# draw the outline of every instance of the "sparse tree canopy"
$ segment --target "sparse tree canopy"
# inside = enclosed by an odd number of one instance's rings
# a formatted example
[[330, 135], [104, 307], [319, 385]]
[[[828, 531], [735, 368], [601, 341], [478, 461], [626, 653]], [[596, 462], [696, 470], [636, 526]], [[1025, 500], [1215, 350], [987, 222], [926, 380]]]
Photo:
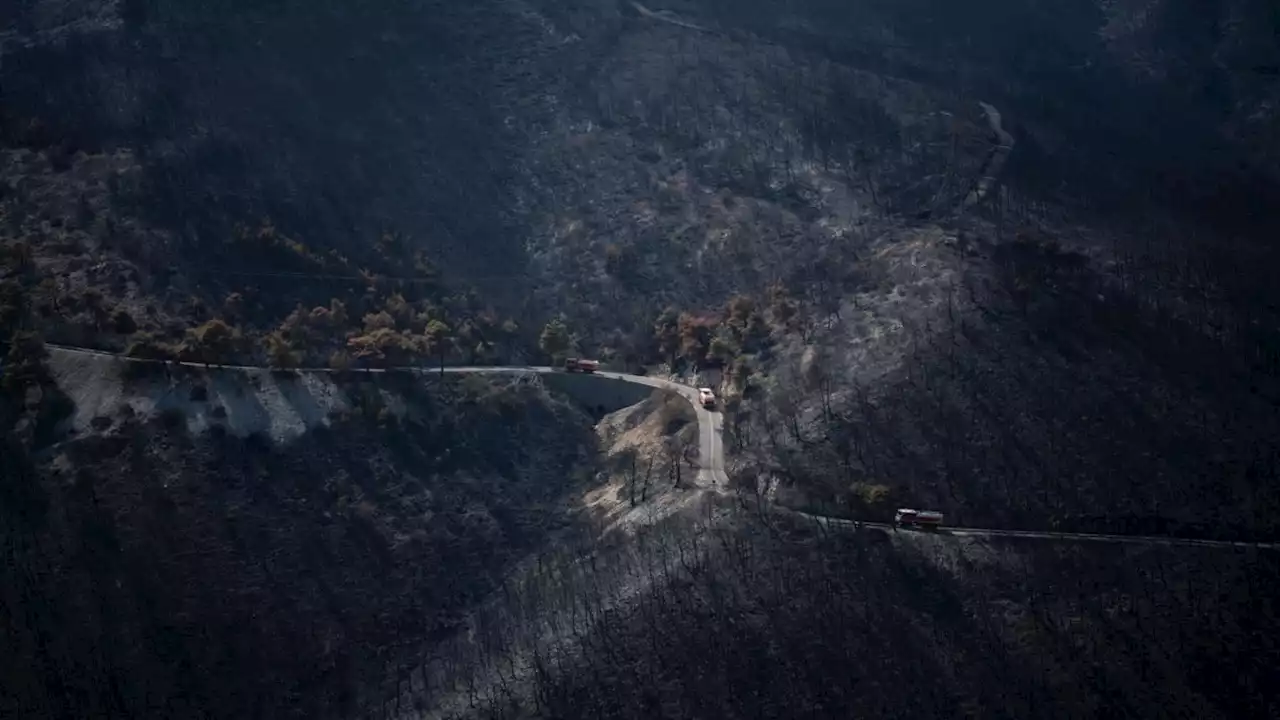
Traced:
[[285, 369], [298, 367], [300, 363], [300, 356], [293, 348], [287, 337], [279, 332], [275, 332], [266, 337], [266, 345], [268, 360], [271, 367]]
[[660, 351], [669, 364], [674, 366], [680, 350], [680, 331], [679, 320], [680, 314], [675, 308], [669, 307], [658, 316], [654, 326], [654, 335]]
[[445, 359], [451, 346], [455, 340], [450, 328], [443, 320], [434, 319], [428, 323], [423, 336], [424, 348], [427, 354], [436, 356], [443, 372]]
[[572, 342], [570, 335], [562, 320], [558, 318], [550, 321], [545, 325], [539, 339], [539, 346], [542, 351], [556, 361], [562, 358], [569, 352]]
[[385, 311], [395, 322], [396, 326], [408, 328], [413, 320], [415, 314], [413, 308], [400, 293], [396, 292], [391, 294], [384, 306]]
[[678, 323], [680, 342], [680, 354], [685, 358], [695, 364], [700, 364], [706, 360], [710, 346], [714, 321], [708, 318], [701, 318], [688, 313], [683, 313], [679, 316]]
[[312, 315], [299, 303], [291, 313], [287, 316], [278, 329], [279, 334], [288, 339], [289, 343], [296, 348], [305, 348], [312, 344], [313, 340], [312, 324]]
[[411, 363], [423, 349], [413, 338], [388, 328], [379, 328], [371, 332], [348, 339], [348, 347], [355, 358], [378, 363], [386, 362], [394, 364]]
[[742, 352], [754, 352], [759, 350], [768, 337], [768, 326], [754, 299], [744, 295], [737, 295], [728, 302], [725, 311], [725, 325], [733, 338], [738, 350]]
[[345, 328], [348, 324], [350, 320], [349, 314], [345, 303], [335, 298], [330, 301], [329, 311], [330, 319], [336, 328]]
[[856, 482], [851, 485], [852, 494], [864, 505], [870, 509], [879, 509], [887, 507], [892, 498], [892, 489], [889, 485], [861, 482]]
[[744, 295], [735, 295], [726, 305], [726, 319], [730, 326], [741, 329], [746, 327], [751, 318], [756, 312], [755, 302], [751, 297]]
[[349, 370], [352, 366], [352, 359], [347, 352], [341, 350], [331, 353], [328, 364], [331, 369], [338, 371], [344, 371]]
[[732, 359], [735, 353], [733, 343], [721, 333], [717, 333], [710, 342], [707, 353], [707, 358], [719, 366], [727, 365]]
[[187, 336], [180, 349], [180, 354], [195, 361], [209, 363], [227, 363], [241, 348], [242, 334], [220, 319], [214, 319], [188, 331]]
[[776, 323], [784, 327], [790, 327], [799, 311], [795, 301], [783, 285], [774, 285], [769, 289], [770, 310]]
[[434, 347], [441, 345], [450, 337], [451, 330], [448, 324], [441, 320], [431, 320], [427, 325], [426, 329], [424, 334], [428, 341]]
[[146, 332], [139, 332], [134, 334], [124, 352], [127, 357], [150, 360], [171, 360], [175, 358], [175, 352], [171, 347], [161, 342], [151, 334]]
[[381, 329], [393, 330], [396, 328], [396, 322], [390, 313], [385, 310], [365, 315], [363, 320], [365, 333], [371, 333]]

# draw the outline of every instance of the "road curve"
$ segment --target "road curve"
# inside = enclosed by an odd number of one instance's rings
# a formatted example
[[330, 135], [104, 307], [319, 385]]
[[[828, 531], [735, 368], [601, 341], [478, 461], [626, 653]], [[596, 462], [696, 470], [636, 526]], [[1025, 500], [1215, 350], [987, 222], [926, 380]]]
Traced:
[[[667, 379], [613, 372], [599, 371], [596, 376], [674, 392], [685, 398], [695, 411], [699, 428], [699, 470], [696, 482], [697, 486], [725, 491], [730, 487], [724, 467], [723, 434], [723, 415], [704, 409], [698, 401], [696, 388]], [[1195, 547], [1229, 547], [1280, 550], [1280, 543], [1204, 540], [1158, 536], [1140, 536], [956, 527], [939, 529], [929, 534], [951, 537], [999, 537], [1067, 541]], [[269, 367], [141, 359], [95, 350], [52, 344], [46, 344], [49, 349], [64, 353], [99, 356], [127, 362], [176, 365], [201, 369], [218, 369], [234, 371], [270, 371]], [[548, 366], [445, 366], [444, 374], [509, 375], [559, 373], [564, 371]], [[786, 509], [775, 506], [775, 510], [810, 520], [826, 527], [849, 528], [873, 528], [892, 531], [898, 528], [889, 523], [862, 522]], [[426, 375], [442, 372], [440, 366], [401, 366], [389, 368], [352, 369], [346, 372], [364, 374], [411, 373]], [[339, 372], [330, 367], [291, 369], [300, 372], [333, 374]]]
[[[1192, 539], [1163, 536], [1147, 536], [1039, 531], [1006, 530], [985, 528], [958, 527], [954, 528], [945, 527], [927, 532], [931, 535], [939, 535], [949, 537], [972, 537], [1032, 539], [1078, 542], [1099, 542], [1128, 544], [1223, 548], [1228, 547], [1270, 550], [1280, 549], [1280, 543]], [[799, 516], [827, 527], [851, 528], [872, 528], [891, 531], [899, 529], [891, 523], [863, 522], [790, 510], [788, 514]]]
[[[721, 414], [704, 408], [699, 401], [697, 389], [688, 385], [661, 378], [606, 371], [597, 371], [592, 375], [674, 392], [687, 400], [697, 416], [699, 431], [699, 469], [697, 481], [698, 486], [724, 489], [728, 489], [728, 478], [724, 468], [723, 437], [723, 418]], [[538, 374], [564, 372], [559, 369], [547, 366], [446, 366], [443, 372], [459, 374], [512, 374], [531, 373]], [[403, 368], [420, 372], [440, 372], [437, 368]]]
[[[613, 372], [599, 371], [593, 375], [601, 377], [675, 392], [688, 401], [696, 414], [699, 430], [699, 469], [695, 483], [701, 487], [727, 489], [730, 483], [724, 469], [723, 434], [723, 420], [720, 413], [708, 410], [700, 405], [696, 388], [667, 379]], [[55, 344], [45, 344], [48, 349], [64, 353], [104, 357], [126, 362], [173, 365], [202, 369], [216, 369], [232, 371], [268, 371], [274, 368], [257, 366], [212, 364], [184, 361], [169, 361], [135, 358], [108, 352]], [[559, 373], [564, 371], [550, 366], [444, 366], [444, 374], [506, 375]], [[413, 373], [426, 375], [443, 372], [439, 366], [399, 366], [387, 368], [354, 368], [344, 372], [362, 374]], [[299, 372], [329, 374], [341, 372], [328, 367], [290, 369]]]

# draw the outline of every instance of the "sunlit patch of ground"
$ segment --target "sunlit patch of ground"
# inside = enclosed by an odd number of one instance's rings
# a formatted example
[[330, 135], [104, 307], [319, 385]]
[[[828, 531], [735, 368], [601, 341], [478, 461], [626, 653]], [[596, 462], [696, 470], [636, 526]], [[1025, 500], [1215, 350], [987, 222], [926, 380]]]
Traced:
[[[581, 502], [599, 521], [605, 534], [621, 531], [630, 533], [681, 512], [695, 510], [704, 493], [693, 485], [697, 470], [682, 458], [682, 453], [673, 455], [670, 443], [679, 443], [681, 448], [696, 441], [696, 421], [684, 416], [686, 400], [672, 396], [659, 395], [644, 402], [609, 415], [598, 426], [598, 432], [606, 445], [609, 471], [601, 474], [605, 481], [585, 494]], [[672, 478], [672, 461], [680, 464], [680, 486], [676, 487]]]

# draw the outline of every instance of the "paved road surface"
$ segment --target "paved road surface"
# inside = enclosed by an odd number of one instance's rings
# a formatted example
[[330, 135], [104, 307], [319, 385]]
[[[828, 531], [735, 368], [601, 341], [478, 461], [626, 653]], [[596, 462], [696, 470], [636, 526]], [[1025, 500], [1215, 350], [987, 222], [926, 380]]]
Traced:
[[[1163, 536], [1149, 536], [1010, 530], [961, 527], [952, 528], [944, 527], [934, 530], [920, 532], [951, 537], [979, 537], [1054, 540], [1076, 542], [1099, 542], [1129, 544], [1201, 547], [1234, 547], [1272, 550], [1280, 549], [1280, 543], [1204, 540]], [[852, 528], [859, 527], [893, 531], [899, 529], [891, 523], [859, 522], [850, 519], [836, 518], [797, 511], [789, 511], [793, 514], [830, 527]], [[902, 530], [906, 532], [917, 532], [910, 530]]]
[[[662, 378], [601, 371], [593, 375], [675, 392], [685, 398], [695, 410], [699, 429], [699, 471], [695, 483], [702, 487], [728, 489], [728, 479], [724, 469], [723, 434], [723, 421], [720, 413], [704, 409], [699, 402], [697, 388]], [[447, 374], [474, 374], [497, 375], [541, 374], [564, 372], [559, 369], [546, 366], [446, 366], [442, 371]], [[52, 344], [47, 344], [48, 348], [61, 352], [106, 357], [130, 362], [157, 363], [163, 362], [128, 357], [106, 352]], [[368, 374], [382, 374], [390, 372], [413, 372], [427, 375], [441, 371], [438, 366], [406, 366], [389, 368], [353, 369], [348, 372]], [[258, 371], [270, 369], [254, 366], [232, 365], [210, 365], [194, 362], [175, 362], [176, 365], [203, 369], [207, 368], [237, 371]], [[335, 373], [334, 368], [296, 368], [298, 372], [319, 373]]]
[[[718, 412], [705, 409], [698, 400], [697, 388], [663, 378], [604, 371], [598, 371], [592, 375], [675, 392], [685, 398], [696, 412], [699, 430], [699, 471], [696, 484], [703, 487], [728, 488], [728, 478], [724, 469], [723, 434], [723, 416]], [[494, 374], [547, 373], [564, 372], [556, 368], [545, 366], [510, 367], [450, 366], [445, 368], [444, 373], [473, 374]], [[438, 372], [440, 368], [423, 368], [427, 372]]]
[[[723, 419], [722, 414], [704, 409], [697, 400], [697, 388], [662, 378], [611, 372], [596, 372], [596, 376], [673, 391], [684, 397], [694, 409], [699, 425], [699, 471], [696, 482], [699, 487], [727, 490], [729, 486], [724, 464], [723, 435]], [[957, 527], [937, 529], [932, 534], [954, 537], [1000, 537], [1081, 542], [1100, 542], [1148, 545], [1251, 548], [1272, 550], [1280, 548], [1280, 543], [1201, 540], [1160, 536], [1143, 536], [1011, 530]], [[475, 374], [498, 375], [545, 374], [564, 371], [546, 366], [448, 366], [443, 369], [446, 374]], [[780, 510], [831, 527], [849, 528], [864, 527], [895, 531], [895, 526], [888, 523], [857, 522], [847, 519], [823, 516], [791, 510]], [[381, 374], [391, 372], [409, 372], [427, 375], [440, 372], [439, 366], [407, 366], [381, 369], [354, 369], [349, 372], [369, 374]], [[131, 358], [100, 351], [49, 344], [49, 348], [60, 352], [102, 356], [130, 362], [158, 363], [163, 362]], [[184, 367], [261, 371], [271, 369], [255, 366], [213, 365], [191, 362], [177, 362]], [[333, 373], [337, 371], [327, 368], [298, 368], [298, 372]]]
[[[698, 486], [728, 489], [729, 481], [725, 472], [723, 444], [723, 415], [719, 412], [706, 409], [699, 403], [697, 388], [661, 378], [609, 372], [596, 372], [601, 376], [676, 392], [686, 399], [693, 408], [697, 417], [699, 432], [699, 459], [700, 467], [697, 479]], [[543, 372], [552, 372], [550, 368], [538, 369]]]

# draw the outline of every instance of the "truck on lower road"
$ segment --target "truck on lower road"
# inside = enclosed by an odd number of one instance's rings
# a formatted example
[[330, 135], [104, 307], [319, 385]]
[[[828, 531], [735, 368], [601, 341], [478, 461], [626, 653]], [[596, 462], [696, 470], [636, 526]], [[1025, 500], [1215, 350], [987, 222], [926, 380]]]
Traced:
[[564, 372], [574, 372], [593, 373], [597, 371], [599, 367], [599, 362], [595, 360], [582, 359], [578, 358], [566, 358], [563, 365]]
[[933, 511], [925, 511], [906, 508], [899, 508], [895, 514], [894, 521], [896, 525], [904, 527], [935, 528], [942, 525], [944, 517], [941, 512]]

